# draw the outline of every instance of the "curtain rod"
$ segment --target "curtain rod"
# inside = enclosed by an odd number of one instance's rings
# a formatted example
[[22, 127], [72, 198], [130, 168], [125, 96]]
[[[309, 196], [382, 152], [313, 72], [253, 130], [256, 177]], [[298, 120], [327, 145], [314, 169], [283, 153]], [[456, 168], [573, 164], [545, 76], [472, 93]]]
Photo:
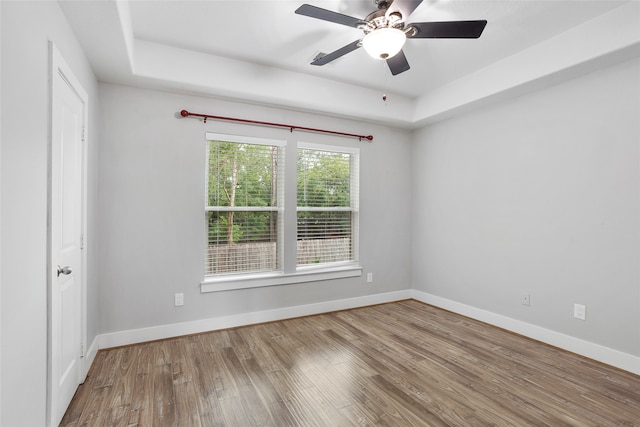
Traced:
[[314, 128], [304, 127], [293, 125], [270, 122], [252, 120], [229, 117], [192, 113], [186, 110], [181, 110], [180, 115], [183, 117], [187, 117], [191, 116], [203, 118], [204, 123], [206, 123], [207, 119], [223, 120], [260, 125], [287, 128], [292, 132], [295, 130], [332, 134], [341, 136], [357, 138], [361, 141], [364, 139], [370, 141], [374, 140], [372, 135], [361, 135], [341, 132]]

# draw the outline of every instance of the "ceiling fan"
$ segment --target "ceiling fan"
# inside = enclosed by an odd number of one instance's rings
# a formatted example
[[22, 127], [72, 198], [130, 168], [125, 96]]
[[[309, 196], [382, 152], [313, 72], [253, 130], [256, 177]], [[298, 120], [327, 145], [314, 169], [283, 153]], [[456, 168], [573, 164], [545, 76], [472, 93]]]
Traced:
[[385, 60], [392, 74], [396, 75], [411, 69], [402, 49], [407, 38], [411, 39], [432, 38], [479, 38], [487, 24], [487, 20], [475, 20], [459, 21], [406, 23], [406, 18], [421, 4], [423, 0], [372, 0], [377, 5], [377, 9], [361, 20], [357, 18], [307, 4], [300, 6], [294, 13], [306, 16], [356, 28], [364, 31], [364, 37], [330, 53], [315, 58], [311, 65], [322, 66], [355, 50], [362, 46], [373, 58]]

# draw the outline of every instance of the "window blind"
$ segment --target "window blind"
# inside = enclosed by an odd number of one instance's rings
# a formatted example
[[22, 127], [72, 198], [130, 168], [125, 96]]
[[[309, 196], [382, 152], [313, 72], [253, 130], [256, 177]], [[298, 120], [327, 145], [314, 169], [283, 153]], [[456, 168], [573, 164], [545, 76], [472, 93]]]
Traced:
[[283, 196], [284, 153], [282, 144], [256, 141], [247, 142], [225, 139], [209, 139], [207, 151], [207, 179], [206, 212], [207, 244], [205, 267], [205, 275], [275, 271], [281, 268], [281, 212]]
[[304, 266], [357, 260], [358, 180], [358, 160], [355, 153], [349, 152], [330, 151], [326, 149], [299, 148], [297, 163], [297, 266]]

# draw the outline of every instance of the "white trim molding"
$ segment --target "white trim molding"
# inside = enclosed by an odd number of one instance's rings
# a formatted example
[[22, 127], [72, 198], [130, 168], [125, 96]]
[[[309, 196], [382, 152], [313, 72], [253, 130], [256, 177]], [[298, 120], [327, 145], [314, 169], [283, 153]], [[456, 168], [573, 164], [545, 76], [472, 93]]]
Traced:
[[411, 298], [411, 289], [364, 296], [282, 308], [199, 320], [195, 321], [115, 332], [98, 335], [100, 349], [127, 345], [179, 336], [218, 330], [286, 319], [349, 309], [409, 299]]
[[199, 320], [109, 333], [98, 335], [86, 353], [83, 372], [87, 372], [99, 349], [115, 347], [168, 338], [225, 329], [349, 309], [404, 300], [412, 299], [462, 315], [527, 337], [630, 372], [640, 375], [640, 357], [635, 356], [574, 337], [451, 300], [413, 289], [407, 289], [398, 291], [282, 308]]
[[281, 272], [260, 274], [227, 275], [223, 275], [219, 277], [207, 277], [201, 284], [201, 293], [216, 292], [230, 290], [282, 285], [353, 277], [358, 277], [362, 275], [362, 267], [355, 265], [340, 266], [315, 269], [301, 269], [295, 273], [287, 274]]
[[99, 336], [96, 336], [93, 340], [90, 346], [84, 350], [84, 353], [82, 359], [82, 382], [84, 383], [85, 380], [96, 356], [99, 349]]
[[525, 322], [434, 295], [413, 289], [412, 298], [416, 300], [477, 320], [496, 326], [527, 337], [612, 366], [640, 375], [640, 357], [625, 353], [600, 345]]

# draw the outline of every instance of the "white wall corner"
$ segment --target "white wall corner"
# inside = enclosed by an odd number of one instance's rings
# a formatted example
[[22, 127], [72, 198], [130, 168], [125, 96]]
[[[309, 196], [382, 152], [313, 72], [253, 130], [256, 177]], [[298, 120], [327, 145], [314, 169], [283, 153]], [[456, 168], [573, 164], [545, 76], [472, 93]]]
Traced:
[[495, 326], [582, 356], [640, 375], [640, 357], [621, 352], [617, 350], [544, 328], [535, 325], [444, 298], [421, 291], [412, 289], [412, 298], [425, 303]]
[[125, 46], [131, 72], [135, 72], [134, 63], [134, 35], [130, 8], [128, 0], [117, 0], [116, 3], [117, 14], [119, 18], [124, 44]]

